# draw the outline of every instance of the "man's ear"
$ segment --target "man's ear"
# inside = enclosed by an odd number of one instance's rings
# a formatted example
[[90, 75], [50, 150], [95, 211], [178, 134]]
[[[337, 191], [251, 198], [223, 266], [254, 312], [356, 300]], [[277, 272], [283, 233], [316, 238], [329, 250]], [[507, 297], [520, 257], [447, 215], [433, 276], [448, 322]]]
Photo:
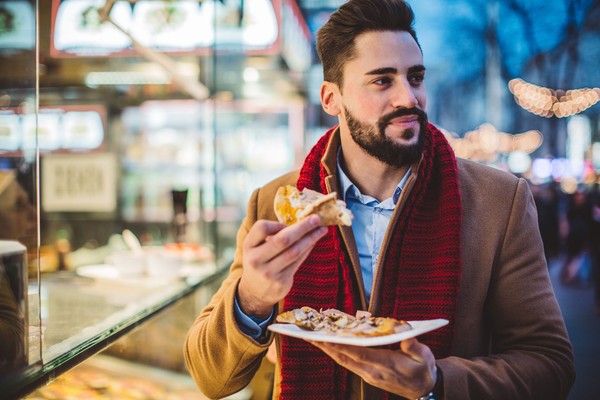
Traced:
[[323, 109], [328, 115], [336, 116], [340, 114], [341, 110], [340, 104], [341, 100], [341, 94], [337, 85], [332, 82], [324, 81], [321, 86], [320, 96]]

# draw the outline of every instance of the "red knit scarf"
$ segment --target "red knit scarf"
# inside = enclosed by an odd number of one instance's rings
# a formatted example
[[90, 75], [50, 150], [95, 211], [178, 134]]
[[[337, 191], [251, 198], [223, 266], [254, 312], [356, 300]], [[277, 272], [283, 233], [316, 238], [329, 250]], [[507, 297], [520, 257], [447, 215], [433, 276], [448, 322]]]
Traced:
[[[426, 145], [416, 181], [402, 209], [392, 234], [383, 265], [383, 286], [381, 316], [391, 316], [399, 319], [418, 320], [445, 318], [451, 322], [446, 326], [418, 338], [429, 347], [437, 358], [447, 357], [453, 331], [461, 263], [459, 238], [461, 212], [456, 163], [454, 153], [440, 131], [430, 124], [426, 133]], [[354, 315], [358, 306], [357, 285], [338, 227], [331, 227], [296, 273], [292, 289], [284, 301], [284, 310], [308, 306], [318, 309], [336, 308]], [[317, 348], [301, 340], [281, 336], [281, 399], [304, 400], [327, 400], [347, 398], [348, 371], [336, 364]], [[297, 185], [300, 190], [306, 187], [326, 193], [324, 180], [327, 175], [321, 161], [335, 127], [327, 132], [310, 151], [301, 170]]]

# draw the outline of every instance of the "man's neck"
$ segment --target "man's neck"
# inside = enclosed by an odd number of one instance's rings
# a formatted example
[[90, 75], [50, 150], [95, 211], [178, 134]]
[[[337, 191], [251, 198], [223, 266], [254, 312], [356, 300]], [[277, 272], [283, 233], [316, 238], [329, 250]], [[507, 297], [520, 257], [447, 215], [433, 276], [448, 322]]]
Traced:
[[399, 168], [391, 166], [383, 162], [368, 154], [352, 140], [345, 140], [342, 136], [342, 167], [347, 175], [354, 184], [358, 187], [362, 194], [368, 195], [380, 201], [384, 200], [391, 197], [410, 166], [408, 165]]

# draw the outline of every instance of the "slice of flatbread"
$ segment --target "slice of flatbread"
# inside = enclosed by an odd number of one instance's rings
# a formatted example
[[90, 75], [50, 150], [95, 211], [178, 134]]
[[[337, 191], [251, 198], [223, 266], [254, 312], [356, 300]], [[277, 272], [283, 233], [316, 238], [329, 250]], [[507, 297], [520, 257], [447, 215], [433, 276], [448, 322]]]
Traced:
[[408, 322], [392, 318], [378, 317], [372, 317], [370, 313], [363, 311], [357, 311], [356, 317], [335, 309], [330, 309], [318, 311], [308, 306], [305, 306], [300, 308], [284, 312], [280, 314], [276, 317], [276, 322], [293, 324], [307, 330], [316, 331], [322, 331], [339, 336], [371, 337], [380, 336], [403, 332], [413, 328]]
[[300, 192], [296, 187], [289, 185], [279, 187], [274, 200], [274, 210], [279, 222], [290, 225], [313, 214], [318, 214], [321, 218], [321, 225], [325, 226], [336, 225], [342, 225], [351, 226], [353, 217], [351, 211], [347, 209], [344, 202], [337, 199], [336, 191], [325, 195], [310, 189], [305, 188]]

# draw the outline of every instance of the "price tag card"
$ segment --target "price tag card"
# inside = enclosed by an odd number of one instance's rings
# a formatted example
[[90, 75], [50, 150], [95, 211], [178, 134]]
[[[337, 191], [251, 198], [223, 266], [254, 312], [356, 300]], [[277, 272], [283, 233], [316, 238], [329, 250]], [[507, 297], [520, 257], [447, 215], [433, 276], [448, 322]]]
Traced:
[[43, 210], [47, 212], [115, 212], [117, 205], [117, 173], [118, 163], [116, 155], [111, 153], [95, 153], [97, 154], [65, 155], [45, 155], [42, 159], [41, 170], [41, 202]]

